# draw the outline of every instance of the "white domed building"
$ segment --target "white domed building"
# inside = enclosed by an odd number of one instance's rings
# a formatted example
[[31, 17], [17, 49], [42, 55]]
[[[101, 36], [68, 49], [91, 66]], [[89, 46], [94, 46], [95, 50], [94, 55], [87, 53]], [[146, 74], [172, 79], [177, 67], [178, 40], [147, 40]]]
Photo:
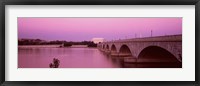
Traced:
[[92, 38], [92, 40], [90, 41], [92, 41], [96, 44], [106, 41], [105, 40], [104, 38]]

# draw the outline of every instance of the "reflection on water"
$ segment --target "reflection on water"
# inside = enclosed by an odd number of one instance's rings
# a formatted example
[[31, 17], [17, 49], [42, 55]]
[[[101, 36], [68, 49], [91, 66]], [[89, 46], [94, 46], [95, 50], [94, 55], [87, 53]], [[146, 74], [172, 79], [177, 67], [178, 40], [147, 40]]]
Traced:
[[107, 57], [106, 55], [101, 52], [96, 48], [19, 48], [18, 51], [18, 67], [21, 68], [49, 68], [49, 63], [51, 63], [53, 58], [56, 58], [60, 60], [60, 63], [59, 68], [119, 68], [120, 66], [120, 65], [117, 61], [113, 61], [112, 59]]
[[164, 63], [158, 63], [160, 62], [154, 63], [147, 63], [149, 62], [141, 63], [134, 63], [126, 62], [124, 58], [125, 57], [114, 57], [104, 53], [104, 52], [99, 51], [97, 48], [52, 48], [54, 47], [48, 48], [41, 48], [37, 47], [33, 48], [29, 47], [24, 47], [26, 48], [18, 48], [18, 67], [21, 68], [49, 68], [50, 64], [54, 58], [59, 59], [59, 68], [171, 68], [176, 67], [181, 68], [181, 64], [172, 62]]

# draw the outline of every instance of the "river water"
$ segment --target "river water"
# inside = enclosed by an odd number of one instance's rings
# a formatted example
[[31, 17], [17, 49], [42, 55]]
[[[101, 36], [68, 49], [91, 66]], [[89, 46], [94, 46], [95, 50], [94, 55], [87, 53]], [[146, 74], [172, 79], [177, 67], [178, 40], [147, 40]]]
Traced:
[[[147, 62], [139, 63], [130, 63], [124, 62], [124, 57], [115, 57], [108, 55], [101, 51], [96, 48], [92, 48], [84, 47], [82, 48], [78, 47], [68, 47], [60, 48], [56, 45], [51, 45], [53, 46], [19, 46], [18, 49], [18, 68], [49, 68], [49, 64], [52, 63], [53, 63], [53, 59], [55, 58], [60, 60], [60, 63], [59, 68], [180, 68], [182, 67], [181, 63], [176, 61], [175, 57], [171, 57], [166, 54], [166, 52], [161, 52], [161, 50], [159, 50], [155, 52], [154, 53], [149, 51], [149, 54], [147, 53], [146, 52], [147, 56], [146, 58], [150, 58], [152, 57], [163, 58], [165, 62], [166, 61], [168, 60], [172, 62], [166, 62], [162, 63], [162, 62], [151, 63]], [[138, 59], [138, 61], [141, 60], [143, 59]], [[173, 59], [168, 59], [168, 58], [172, 58]], [[150, 55], [153, 54], [155, 55]], [[164, 59], [163, 57], [164, 55]]]
[[53, 62], [53, 58], [56, 58], [60, 60], [60, 63], [59, 68], [117, 68], [122, 67], [119, 60], [114, 60], [96, 48], [62, 48], [50, 47], [46, 48], [42, 47], [37, 47], [33, 48], [29, 47], [25, 47], [23, 48], [18, 48], [18, 68], [49, 68], [49, 64]]

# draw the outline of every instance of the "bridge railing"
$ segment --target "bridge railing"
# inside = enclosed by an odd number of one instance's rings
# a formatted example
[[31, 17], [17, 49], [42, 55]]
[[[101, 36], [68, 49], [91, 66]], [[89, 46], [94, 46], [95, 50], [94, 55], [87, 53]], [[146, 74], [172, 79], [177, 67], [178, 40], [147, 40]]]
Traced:
[[135, 42], [133, 41], [138, 42], [144, 42], [142, 41], [149, 42], [147, 41], [152, 42], [157, 42], [155, 41], [162, 42], [162, 41], [165, 42], [167, 41], [174, 42], [172, 41], [177, 42], [181, 42], [182, 40], [182, 35], [170, 35], [166, 36], [162, 36], [150, 37], [139, 38], [125, 39], [120, 40], [108, 41], [104, 43], [115, 42]]

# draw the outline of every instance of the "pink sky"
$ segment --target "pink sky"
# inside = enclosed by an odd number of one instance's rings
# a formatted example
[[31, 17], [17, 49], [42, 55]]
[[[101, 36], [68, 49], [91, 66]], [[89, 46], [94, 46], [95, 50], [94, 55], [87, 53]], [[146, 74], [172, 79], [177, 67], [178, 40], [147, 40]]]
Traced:
[[151, 36], [151, 29], [153, 32], [153, 36], [173, 35], [178, 34], [182, 34], [182, 18], [39, 18], [19, 17], [18, 20], [18, 37], [21, 38], [41, 39], [46, 40], [56, 40], [77, 41], [81, 41], [85, 40], [89, 41], [93, 38], [104, 38], [107, 40], [112, 40], [130, 38], [135, 38], [135, 34], [138, 38], [139, 36], [143, 37], [147, 37]]

